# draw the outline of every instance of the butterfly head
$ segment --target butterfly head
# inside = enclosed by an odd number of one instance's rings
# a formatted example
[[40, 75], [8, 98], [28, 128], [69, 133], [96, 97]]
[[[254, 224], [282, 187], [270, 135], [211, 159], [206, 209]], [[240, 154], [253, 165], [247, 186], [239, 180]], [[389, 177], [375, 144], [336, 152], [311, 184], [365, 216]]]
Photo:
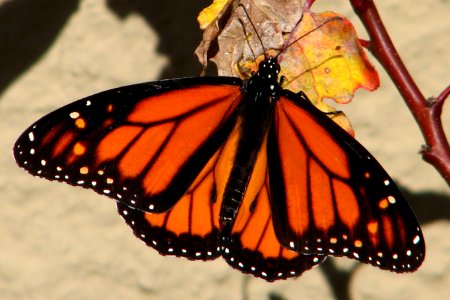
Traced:
[[272, 57], [268, 57], [259, 63], [258, 70], [257, 74], [260, 78], [270, 80], [274, 80], [276, 83], [278, 80], [278, 75], [280, 71], [280, 65], [277, 63], [276, 58]]

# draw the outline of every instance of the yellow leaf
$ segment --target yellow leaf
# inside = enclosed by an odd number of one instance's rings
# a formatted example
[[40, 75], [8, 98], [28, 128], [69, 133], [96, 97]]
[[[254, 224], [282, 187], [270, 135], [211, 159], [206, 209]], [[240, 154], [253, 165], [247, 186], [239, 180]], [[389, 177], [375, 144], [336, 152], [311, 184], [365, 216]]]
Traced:
[[208, 26], [217, 18], [219, 14], [227, 3], [229, 1], [227, 0], [214, 0], [212, 4], [201, 11], [198, 16], [197, 19], [200, 25], [200, 29], [204, 29]]
[[[225, 14], [222, 5], [219, 15], [211, 13], [210, 20], [217, 20], [208, 26], [204, 33], [204, 39], [195, 52], [204, 66], [209, 59], [217, 65], [219, 76], [237, 76], [245, 80], [256, 70], [259, 62], [266, 56], [277, 56], [277, 60], [280, 65], [283, 88], [296, 92], [303, 91], [315, 106], [322, 110], [337, 123], [351, 134], [353, 133], [350, 123], [343, 113], [338, 112], [332, 107], [323, 102], [324, 98], [334, 99], [338, 103], [350, 103], [356, 89], [361, 88], [374, 91], [379, 85], [378, 74], [367, 58], [351, 23], [343, 16], [331, 12], [317, 13], [295, 9], [282, 10], [283, 2], [275, 1], [272, 6], [262, 5], [250, 0], [241, 0], [257, 30], [258, 35], [241, 8], [235, 7]], [[233, 0], [225, 3], [229, 9]], [[302, 6], [291, 2], [297, 8]], [[222, 24], [220, 29], [214, 24]]]
[[379, 85], [378, 74], [367, 58], [361, 46], [351, 23], [345, 17], [329, 12], [319, 14], [311, 13], [304, 13], [300, 28], [289, 36], [288, 43], [293, 43], [280, 56], [279, 61], [283, 75], [288, 79], [284, 87], [296, 92], [303, 90], [315, 105], [324, 98], [330, 98], [339, 103], [346, 103], [350, 102], [356, 89], [361, 88], [374, 91]]

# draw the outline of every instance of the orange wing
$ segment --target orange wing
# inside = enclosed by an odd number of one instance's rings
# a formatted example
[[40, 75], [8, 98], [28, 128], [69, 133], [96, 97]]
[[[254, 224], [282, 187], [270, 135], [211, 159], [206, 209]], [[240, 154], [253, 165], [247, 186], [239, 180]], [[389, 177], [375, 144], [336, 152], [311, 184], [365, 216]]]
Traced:
[[214, 175], [214, 171], [217, 167], [220, 155], [223, 151], [223, 146], [210, 160], [197, 177], [193, 184], [177, 203], [168, 211], [163, 213], [147, 213], [118, 202], [117, 205], [119, 213], [133, 230], [134, 234], [149, 246], [155, 248], [161, 255], [172, 255], [185, 257], [194, 260], [210, 260], [220, 256], [220, 249], [219, 245], [220, 237], [219, 219], [218, 216], [221, 204], [216, 195], [216, 188]]
[[322, 262], [326, 256], [322, 255], [311, 255], [294, 252], [285, 247], [280, 244], [275, 234], [273, 223], [271, 210], [269, 204], [269, 180], [267, 172], [267, 138], [266, 138], [256, 160], [255, 164], [244, 198], [237, 214], [236, 219], [230, 234], [225, 233], [222, 240], [223, 256], [230, 265], [242, 271], [264, 279], [270, 281], [292, 277], [297, 277], [305, 271]]
[[29, 128], [17, 141], [14, 150], [14, 154], [19, 165], [34, 175], [92, 189], [131, 207], [146, 211], [159, 212], [167, 211], [178, 202], [199, 177], [200, 173], [225, 142], [237, 122], [237, 107], [241, 101], [240, 80], [228, 78], [186, 78], [135, 85], [108, 91], [74, 102], [44, 117]]
[[222, 255], [231, 266], [242, 271], [270, 281], [295, 277], [323, 261], [326, 256], [299, 254], [281, 246], [275, 235], [269, 204], [268, 194], [266, 144], [262, 147], [254, 168], [251, 178], [231, 232], [224, 232], [219, 223], [219, 214], [223, 199], [222, 195], [233, 164], [238, 142], [240, 138], [240, 119], [226, 141], [226, 142], [211, 158], [186, 193], [169, 211], [162, 213], [149, 213], [118, 203], [118, 211], [132, 229], [135, 235], [142, 240], [149, 246], [155, 248], [160, 254], [180, 256], [193, 260], [210, 260]]
[[413, 271], [421, 265], [425, 252], [424, 240], [420, 228], [412, 211], [392, 180], [378, 163], [360, 144], [313, 107], [308, 101], [294, 102], [288, 99], [299, 99], [287, 92], [287, 97], [281, 97], [275, 108], [274, 126], [269, 133], [268, 156], [272, 212], [276, 235], [282, 245], [296, 251], [349, 257], [385, 269], [397, 272]]
[[209, 260], [221, 255], [222, 251], [220, 244], [222, 233], [219, 221], [219, 214], [223, 199], [223, 192], [232, 167], [238, 141], [240, 137], [240, 121], [238, 120], [226, 141], [209, 160], [197, 176], [185, 193], [174, 206], [164, 213], [149, 213], [118, 203], [118, 209], [119, 213], [133, 230], [134, 234], [149, 246], [155, 248], [160, 254], [180, 256], [193, 260]]

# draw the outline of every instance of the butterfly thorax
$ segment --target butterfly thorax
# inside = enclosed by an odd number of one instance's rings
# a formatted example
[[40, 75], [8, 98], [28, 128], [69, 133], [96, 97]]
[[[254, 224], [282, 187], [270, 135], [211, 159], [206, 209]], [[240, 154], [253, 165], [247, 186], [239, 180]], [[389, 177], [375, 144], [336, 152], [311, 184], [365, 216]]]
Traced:
[[253, 74], [251, 78], [245, 83], [244, 88], [245, 93], [248, 97], [257, 100], [266, 100], [273, 101], [278, 99], [282, 90], [279, 84], [278, 79], [278, 75], [280, 71], [280, 67], [275, 58], [270, 57], [259, 63], [257, 72]]
[[255, 164], [256, 158], [260, 150], [267, 135], [268, 130], [272, 124], [273, 120], [273, 116], [274, 106], [281, 94], [282, 90], [278, 82], [278, 75], [280, 67], [274, 58], [267, 58], [259, 64], [258, 71], [244, 84], [244, 99], [240, 108], [239, 115], [241, 122], [238, 123], [241, 137], [237, 147], [234, 163], [223, 196], [223, 203], [220, 215], [221, 221], [223, 228], [231, 228], [244, 196]]

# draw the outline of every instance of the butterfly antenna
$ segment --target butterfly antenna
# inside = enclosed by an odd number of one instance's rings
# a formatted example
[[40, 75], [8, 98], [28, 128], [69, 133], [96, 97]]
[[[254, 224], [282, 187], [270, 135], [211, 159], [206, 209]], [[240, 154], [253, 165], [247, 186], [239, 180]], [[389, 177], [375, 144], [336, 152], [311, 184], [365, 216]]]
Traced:
[[[245, 37], [247, 37], [247, 32], [244, 22], [240, 19], [238, 20], [242, 27]], [[248, 40], [247, 38], [245, 39], [249, 46], [251, 52], [255, 61], [256, 61], [256, 56], [254, 51], [250, 44], [249, 45]]]
[[[340, 17], [334, 17], [324, 21], [324, 22], [313, 29], [305, 33], [283, 48], [275, 57], [275, 59], [282, 53], [284, 52], [291, 46], [306, 36], [322, 27], [328, 23], [334, 21], [341, 21], [344, 19]], [[303, 14], [300, 20], [301, 21], [303, 17]]]
[[256, 27], [252, 21], [245, 7], [242, 3], [238, 3], [240, 4], [238, 6], [242, 7], [242, 8], [248, 19], [255, 32], [256, 35], [260, 43], [263, 50], [264, 56], [266, 58], [265, 48], [261, 38], [256, 28]]

